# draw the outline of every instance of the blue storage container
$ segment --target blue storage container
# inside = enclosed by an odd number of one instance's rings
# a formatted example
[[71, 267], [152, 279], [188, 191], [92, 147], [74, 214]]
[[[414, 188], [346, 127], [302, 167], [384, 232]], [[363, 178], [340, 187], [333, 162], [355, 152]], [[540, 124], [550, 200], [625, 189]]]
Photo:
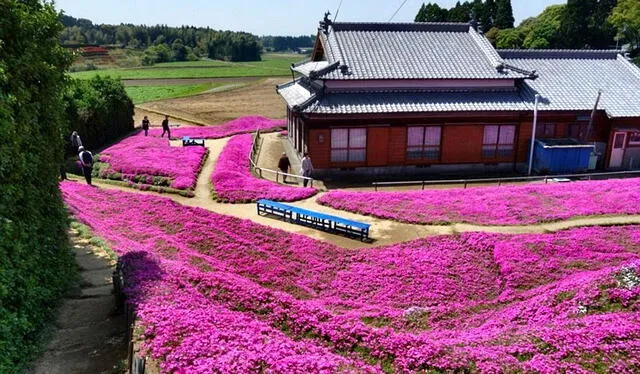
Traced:
[[537, 139], [535, 142], [533, 167], [536, 172], [542, 174], [570, 174], [588, 171], [589, 167], [590, 156], [595, 152], [594, 145], [582, 143], [575, 139], [569, 138], [563, 138], [559, 139]]

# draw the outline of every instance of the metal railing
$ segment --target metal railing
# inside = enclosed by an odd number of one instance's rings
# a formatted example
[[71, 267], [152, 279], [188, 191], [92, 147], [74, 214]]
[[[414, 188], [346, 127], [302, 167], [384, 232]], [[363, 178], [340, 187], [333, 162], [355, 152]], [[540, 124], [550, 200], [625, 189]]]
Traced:
[[307, 181], [312, 188], [313, 186], [313, 178], [287, 173], [266, 168], [259, 167], [256, 163], [256, 159], [259, 153], [260, 147], [260, 140], [261, 135], [259, 130], [257, 130], [253, 138], [253, 142], [251, 151], [249, 157], [250, 162], [252, 171], [258, 174], [258, 176], [263, 180], [263, 173], [270, 173], [275, 175], [275, 181], [280, 184], [280, 176], [282, 176], [284, 181], [285, 177], [290, 177], [297, 181]]
[[497, 183], [498, 187], [504, 183], [515, 182], [538, 181], [544, 181], [546, 183], [555, 179], [578, 178], [586, 179], [590, 180], [595, 177], [608, 177], [634, 175], [640, 174], [640, 170], [634, 171], [608, 172], [597, 173], [579, 174], [552, 175], [538, 176], [509, 177], [503, 178], [451, 179], [453, 180], [433, 180], [411, 181], [385, 182], [373, 182], [372, 185], [377, 192], [379, 187], [384, 187], [420, 185], [423, 191], [426, 186], [437, 185], [458, 184], [463, 185], [465, 189], [471, 184], [484, 183]]

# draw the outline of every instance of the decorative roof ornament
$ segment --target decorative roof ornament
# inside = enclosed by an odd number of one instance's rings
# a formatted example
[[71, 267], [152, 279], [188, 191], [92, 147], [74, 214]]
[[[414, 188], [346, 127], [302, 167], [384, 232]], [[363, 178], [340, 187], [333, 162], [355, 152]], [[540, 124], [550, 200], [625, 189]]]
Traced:
[[325, 12], [325, 13], [323, 21], [320, 22], [320, 27], [325, 35], [328, 35], [328, 31], [330, 25], [331, 26], [333, 22], [331, 21], [329, 17], [331, 14], [329, 11]]

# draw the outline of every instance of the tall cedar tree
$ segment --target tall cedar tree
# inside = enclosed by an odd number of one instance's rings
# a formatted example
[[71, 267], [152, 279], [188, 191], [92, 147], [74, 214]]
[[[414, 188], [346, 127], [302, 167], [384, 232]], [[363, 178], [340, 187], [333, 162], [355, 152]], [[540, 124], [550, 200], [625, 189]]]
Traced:
[[484, 7], [480, 18], [480, 22], [482, 27], [485, 32], [489, 31], [490, 29], [494, 27], [495, 18], [496, 14], [496, 5], [494, 0], [485, 0]]
[[510, 0], [496, 0], [495, 22], [494, 26], [500, 29], [509, 29], [514, 27], [514, 19], [512, 7]]
[[437, 3], [429, 3], [427, 4], [423, 4], [415, 19], [416, 22], [446, 22], [448, 18], [448, 10], [440, 7]]
[[54, 308], [56, 301], [74, 274], [73, 262], [66, 237], [67, 218], [58, 187], [57, 179], [63, 153], [63, 108], [62, 95], [65, 89], [65, 71], [70, 63], [70, 57], [59, 44], [59, 35], [62, 29], [58, 15], [50, 2], [38, 0], [0, 0], [1, 15], [0, 20], [0, 140], [0, 217], [0, 373], [18, 373], [24, 371], [24, 367], [36, 348], [38, 332]]
[[612, 10], [616, 6], [616, 1], [608, 0], [568, 0], [562, 20], [559, 34], [560, 47], [567, 48], [606, 48], [613, 38], [615, 34], [613, 28], [607, 23], [607, 19]]

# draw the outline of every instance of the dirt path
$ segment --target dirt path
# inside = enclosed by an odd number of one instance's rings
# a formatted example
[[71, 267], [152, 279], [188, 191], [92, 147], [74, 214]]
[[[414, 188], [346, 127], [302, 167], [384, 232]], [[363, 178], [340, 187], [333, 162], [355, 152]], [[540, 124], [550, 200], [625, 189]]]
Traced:
[[[182, 205], [202, 208], [213, 212], [250, 220], [263, 225], [280, 229], [289, 232], [300, 234], [346, 248], [358, 248], [393, 244], [429, 236], [452, 234], [462, 232], [488, 232], [514, 234], [523, 233], [538, 233], [553, 232], [575, 227], [604, 225], [627, 224], [640, 224], [640, 215], [613, 216], [603, 217], [580, 217], [563, 221], [531, 225], [513, 226], [488, 226], [458, 223], [447, 225], [429, 225], [409, 224], [338, 210], [317, 204], [316, 200], [322, 193], [309, 199], [289, 204], [296, 206], [371, 224], [370, 236], [374, 239], [374, 243], [366, 243], [356, 240], [281, 221], [277, 219], [258, 215], [255, 204], [225, 204], [214, 201], [211, 197], [211, 183], [210, 179], [219, 156], [228, 139], [206, 140], [206, 146], [209, 150], [209, 155], [197, 180], [194, 198], [188, 198], [173, 194], [161, 195], [169, 198]], [[104, 183], [98, 179], [93, 183], [103, 188], [144, 194], [159, 195], [155, 192], [141, 191], [122, 186]]]
[[126, 320], [124, 314], [115, 314], [115, 300], [112, 294], [112, 274], [115, 264], [102, 249], [91, 244], [88, 240], [80, 238], [77, 231], [72, 230], [70, 236], [76, 261], [81, 269], [82, 282], [81, 289], [77, 295], [66, 298], [60, 308], [54, 335], [42, 357], [34, 365], [32, 373], [39, 374], [107, 373], [111, 374], [122, 373], [127, 355], [126, 328]]
[[216, 78], [176, 78], [172, 79], [168, 78], [164, 79], [132, 79], [120, 80], [126, 86], [155, 86], [178, 85], [213, 84], [221, 83], [224, 84], [242, 84], [258, 82], [268, 77], [220, 77]]

